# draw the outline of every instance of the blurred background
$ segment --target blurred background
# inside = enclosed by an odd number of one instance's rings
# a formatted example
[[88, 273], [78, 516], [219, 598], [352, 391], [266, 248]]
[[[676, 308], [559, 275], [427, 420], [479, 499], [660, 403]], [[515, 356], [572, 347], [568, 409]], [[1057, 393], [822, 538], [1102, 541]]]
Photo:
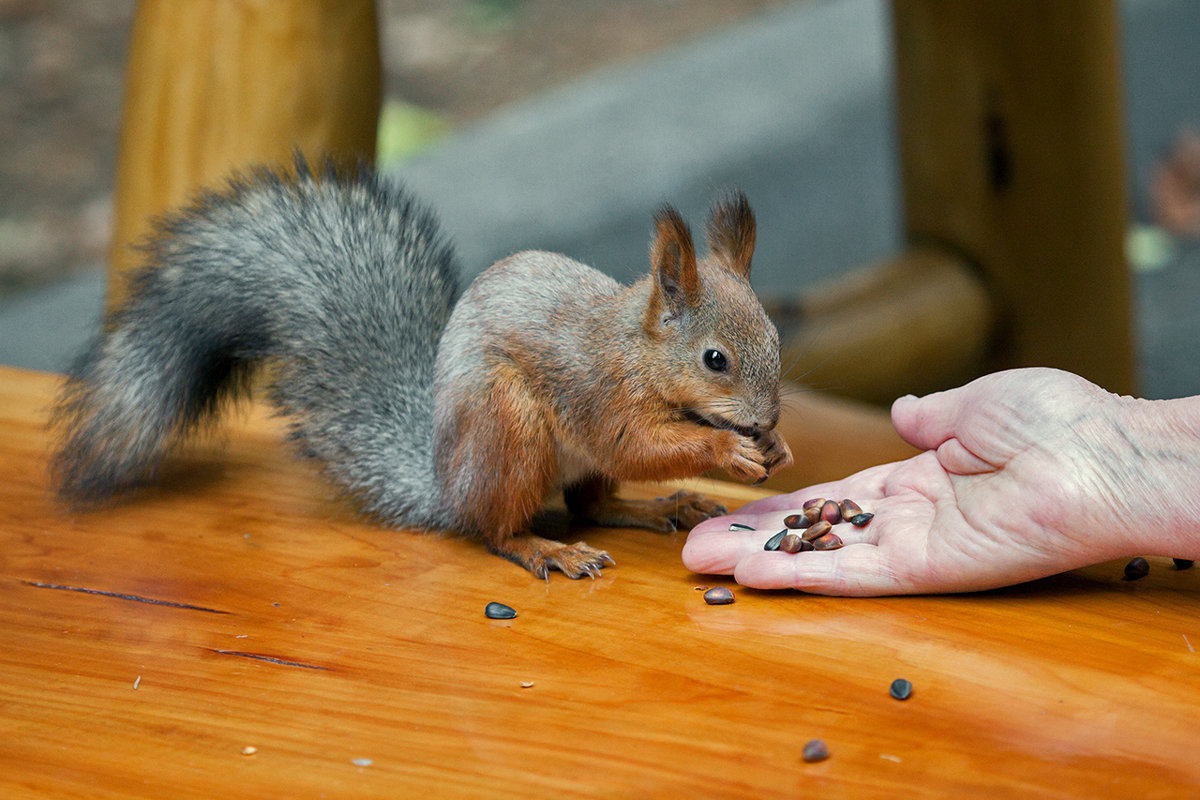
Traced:
[[[676, 204], [697, 228], [717, 193], [734, 186], [745, 189], [760, 219], [754, 283], [763, 296], [784, 297], [902, 249], [903, 231], [896, 160], [889, 3], [874, 0], [379, 0], [379, 20], [385, 81], [377, 160], [439, 210], [469, 276], [519, 248], [556, 249], [626, 280], [645, 270], [651, 213], [663, 200]], [[104, 290], [104, 263], [111, 230], [113, 178], [133, 0], [0, 0], [0, 364], [62, 371], [98, 322]], [[1200, 394], [1200, 3], [1191, 0], [1120, 0], [1126, 154], [1129, 213], [1127, 257], [1135, 282], [1139, 393], [1152, 398]]]

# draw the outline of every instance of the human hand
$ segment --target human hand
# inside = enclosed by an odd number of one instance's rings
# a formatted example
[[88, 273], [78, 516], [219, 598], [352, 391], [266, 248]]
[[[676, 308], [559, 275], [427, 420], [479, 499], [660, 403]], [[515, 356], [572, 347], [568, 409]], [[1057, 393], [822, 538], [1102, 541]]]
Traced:
[[[972, 591], [1013, 584], [1137, 552], [1140, 544], [1129, 521], [1141, 496], [1154, 497], [1144, 472], [1150, 467], [1127, 431], [1133, 406], [1145, 402], [1115, 396], [1072, 374], [1048, 369], [1028, 369], [987, 375], [963, 387], [918, 398], [902, 397], [892, 406], [893, 423], [904, 440], [927, 451], [908, 460], [870, 468], [845, 479], [748, 504], [731, 516], [705, 521], [692, 530], [683, 552], [684, 565], [699, 573], [733, 574], [738, 583], [764, 589], [793, 588], [821, 594], [872, 595]], [[783, 527], [782, 519], [811, 497], [849, 498], [876, 515], [867, 527], [837, 526], [845, 548], [796, 554], [763, 551], [763, 542]], [[756, 532], [729, 531], [732, 521], [750, 525]]]

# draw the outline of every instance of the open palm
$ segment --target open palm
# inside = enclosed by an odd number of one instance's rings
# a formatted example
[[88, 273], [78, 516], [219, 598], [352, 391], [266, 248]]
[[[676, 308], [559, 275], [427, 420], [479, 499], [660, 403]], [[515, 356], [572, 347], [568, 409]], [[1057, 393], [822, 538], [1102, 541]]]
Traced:
[[[958, 389], [921, 398], [902, 398], [893, 406], [893, 420], [901, 436], [927, 451], [908, 460], [870, 468], [843, 480], [747, 504], [733, 516], [706, 521], [693, 530], [683, 552], [685, 566], [701, 573], [733, 574], [740, 584], [760, 588], [793, 588], [823, 594], [868, 595], [973, 591], [1021, 582], [1122, 555], [1122, 538], [1095, 533], [1114, 527], [1111, 478], [1103, 463], [1113, 433], [1100, 409], [1120, 400], [1069, 373], [1041, 369], [997, 373]], [[836, 530], [847, 546], [838, 550], [793, 554], [763, 551], [762, 543], [783, 527], [782, 519], [811, 497], [851, 498], [876, 516], [864, 529], [841, 524]], [[734, 521], [757, 529], [752, 532], [729, 529]]]

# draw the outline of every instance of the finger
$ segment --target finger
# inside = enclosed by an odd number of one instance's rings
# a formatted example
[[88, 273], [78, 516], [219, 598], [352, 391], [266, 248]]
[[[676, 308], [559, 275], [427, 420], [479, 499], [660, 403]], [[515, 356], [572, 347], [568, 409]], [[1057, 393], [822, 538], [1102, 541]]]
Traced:
[[[681, 554], [685, 568], [700, 574], [731, 574], [738, 562], [755, 551], [763, 551], [763, 544], [781, 528], [760, 527], [767, 522], [767, 517], [776, 515], [739, 514], [732, 517], [716, 518], [704, 521], [690, 531]], [[741, 530], [742, 525], [748, 526], [754, 530]]]
[[773, 590], [796, 589], [815, 594], [846, 596], [875, 596], [913, 593], [920, 590], [914, 584], [907, 585], [891, 572], [880, 548], [866, 542], [852, 544], [838, 550], [808, 552], [797, 554], [764, 551], [749, 553], [734, 567], [733, 576], [739, 584], [752, 588]]
[[923, 450], [934, 450], [954, 435], [964, 400], [964, 388], [960, 387], [919, 397], [909, 395], [901, 397], [894, 401], [891, 408], [891, 414], [893, 425], [899, 435], [908, 443]]
[[977, 456], [969, 450], [956, 438], [950, 438], [937, 447], [937, 460], [947, 472], [954, 475], [975, 475], [995, 471], [995, 467]]

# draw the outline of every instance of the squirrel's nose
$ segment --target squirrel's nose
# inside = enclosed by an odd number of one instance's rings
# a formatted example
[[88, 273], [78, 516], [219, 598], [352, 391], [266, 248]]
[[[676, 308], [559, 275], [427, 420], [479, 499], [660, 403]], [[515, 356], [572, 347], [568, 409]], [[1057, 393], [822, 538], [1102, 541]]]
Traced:
[[777, 425], [780, 418], [780, 413], [777, 409], [773, 414], [753, 423], [751, 427], [753, 427], [758, 435], [764, 434], [774, 429]]
[[748, 427], [753, 438], [757, 439], [764, 436], [774, 428], [774, 423], [767, 424], [761, 422], [757, 422], [747, 427]]

